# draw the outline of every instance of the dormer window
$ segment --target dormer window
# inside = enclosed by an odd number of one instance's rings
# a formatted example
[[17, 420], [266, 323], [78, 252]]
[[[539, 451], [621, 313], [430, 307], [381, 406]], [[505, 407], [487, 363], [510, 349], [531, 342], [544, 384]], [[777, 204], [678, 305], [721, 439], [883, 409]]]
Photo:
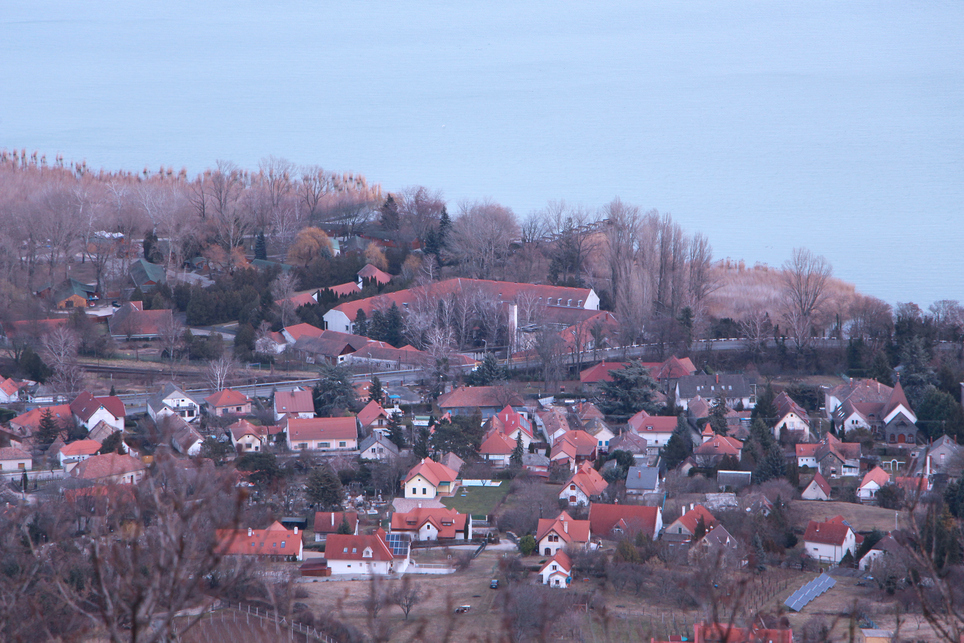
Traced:
[[371, 548], [367, 546], [363, 553], [363, 557], [366, 558], [371, 558], [373, 554], [373, 552]]

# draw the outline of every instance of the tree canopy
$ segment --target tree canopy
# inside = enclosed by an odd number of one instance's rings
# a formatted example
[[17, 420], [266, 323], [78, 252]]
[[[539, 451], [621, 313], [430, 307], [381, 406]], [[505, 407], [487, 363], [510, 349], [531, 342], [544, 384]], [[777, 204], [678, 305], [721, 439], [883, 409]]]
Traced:
[[604, 413], [621, 418], [629, 418], [641, 410], [655, 415], [662, 408], [656, 398], [658, 387], [649, 370], [638, 361], [633, 361], [623, 369], [617, 369], [610, 371], [612, 381], [603, 383], [600, 391], [599, 406]]

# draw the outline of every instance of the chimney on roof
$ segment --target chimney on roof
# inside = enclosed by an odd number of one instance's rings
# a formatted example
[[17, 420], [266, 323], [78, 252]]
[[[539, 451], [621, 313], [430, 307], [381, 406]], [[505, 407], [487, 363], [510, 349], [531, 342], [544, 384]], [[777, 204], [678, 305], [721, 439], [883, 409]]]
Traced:
[[248, 537], [250, 537], [253, 535], [253, 531], [252, 528], [249, 527], [248, 530]]
[[563, 521], [564, 531], [566, 533], [568, 533], [568, 521]]
[[298, 527], [296, 526], [294, 526], [294, 534], [297, 535], [298, 533]]

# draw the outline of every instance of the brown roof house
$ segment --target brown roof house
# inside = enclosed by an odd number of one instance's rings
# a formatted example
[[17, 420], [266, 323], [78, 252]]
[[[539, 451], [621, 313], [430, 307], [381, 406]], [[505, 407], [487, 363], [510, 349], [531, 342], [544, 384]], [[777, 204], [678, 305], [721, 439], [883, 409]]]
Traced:
[[692, 507], [666, 528], [663, 535], [663, 539], [679, 542], [690, 542], [698, 532], [701, 523], [706, 533], [719, 522], [703, 505], [695, 504], [690, 506]]
[[559, 494], [559, 498], [565, 501], [571, 506], [588, 506], [592, 499], [598, 499], [609, 485], [589, 462], [584, 462], [577, 470], [564, 484]]
[[358, 535], [358, 512], [319, 512], [315, 513], [313, 528], [315, 542], [326, 542], [327, 537], [332, 534], [336, 534], [341, 530], [346, 531], [350, 534]]
[[441, 396], [438, 401], [439, 408], [444, 412], [448, 412], [453, 415], [472, 415], [478, 409], [481, 413], [484, 420], [489, 419], [507, 406], [512, 407], [516, 412], [525, 410], [521, 396], [510, 388], [503, 386], [479, 386], [475, 387], [460, 387]]
[[125, 404], [116, 396], [95, 397], [85, 390], [69, 406], [74, 417], [79, 424], [91, 430], [103, 421], [115, 431], [123, 431], [126, 414]]
[[272, 525], [265, 529], [221, 529], [217, 530], [220, 552], [227, 556], [251, 556], [274, 560], [303, 560], [303, 535], [296, 526], [289, 530], [279, 522], [275, 521]]
[[246, 415], [251, 413], [251, 399], [241, 392], [227, 388], [219, 391], [209, 396], [204, 399], [210, 413], [217, 417], [224, 417], [230, 415]]
[[292, 450], [355, 451], [358, 445], [358, 425], [355, 415], [344, 417], [316, 418], [305, 419], [289, 417], [285, 423], [288, 448]]
[[152, 339], [159, 338], [165, 328], [172, 328], [172, 311], [167, 309], [153, 310], [143, 310], [143, 302], [138, 301], [125, 303], [113, 313], [108, 322], [109, 331], [112, 337], [119, 340]]
[[620, 504], [612, 504], [592, 503], [590, 507], [589, 518], [592, 533], [601, 538], [615, 540], [627, 537], [634, 537], [640, 532], [652, 541], [656, 539], [663, 527], [661, 507]]
[[583, 548], [591, 541], [591, 529], [589, 520], [574, 520], [567, 512], [563, 511], [554, 519], [539, 519], [538, 524], [536, 538], [538, 545], [537, 551], [541, 555], [552, 556], [564, 548], [572, 549]]
[[77, 479], [102, 484], [134, 484], [140, 481], [145, 475], [147, 467], [141, 460], [126, 454], [109, 453], [101, 455], [95, 455], [79, 463], [71, 470], [71, 475]]

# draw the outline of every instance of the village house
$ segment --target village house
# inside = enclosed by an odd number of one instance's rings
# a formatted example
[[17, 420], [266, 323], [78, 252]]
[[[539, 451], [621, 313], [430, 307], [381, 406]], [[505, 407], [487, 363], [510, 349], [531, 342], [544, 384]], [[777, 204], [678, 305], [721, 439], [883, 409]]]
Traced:
[[882, 538], [860, 559], [858, 567], [863, 571], [872, 571], [878, 562], [888, 557], [892, 557], [898, 559], [906, 554], [905, 550], [897, 541], [890, 532]]
[[461, 415], [472, 415], [478, 410], [482, 415], [483, 420], [487, 420], [495, 415], [507, 406], [518, 412], [524, 410], [523, 400], [520, 395], [511, 389], [504, 386], [479, 386], [477, 387], [459, 387], [439, 397], [438, 404], [443, 413], [448, 412], [454, 416]]
[[805, 500], [816, 500], [825, 501], [830, 500], [831, 494], [831, 487], [825, 478], [818, 471], [804, 490], [800, 496]]
[[610, 450], [610, 444], [615, 434], [602, 419], [593, 418], [586, 421], [583, 426], [584, 431], [595, 438], [597, 442], [597, 452], [601, 454], [608, 454]]
[[68, 278], [55, 289], [45, 288], [40, 291], [40, 295], [45, 295], [48, 300], [53, 303], [56, 308], [61, 310], [82, 309], [95, 305], [98, 299], [96, 285], [85, 284], [73, 278]]
[[777, 395], [773, 402], [777, 410], [777, 420], [773, 427], [774, 436], [778, 441], [784, 431], [789, 431], [801, 442], [810, 442], [810, 422], [808, 413], [784, 391]]
[[168, 309], [144, 310], [142, 301], [126, 302], [120, 308], [116, 309], [108, 321], [108, 329], [111, 337], [117, 340], [136, 340], [155, 339], [161, 336], [165, 329], [173, 329], [172, 318], [173, 312]]
[[12, 379], [13, 378], [5, 378], [0, 383], [0, 404], [10, 404], [18, 402], [20, 399], [20, 389], [26, 384]]
[[86, 460], [92, 456], [97, 454], [101, 447], [101, 443], [95, 440], [85, 439], [72, 442], [61, 447], [58, 453], [58, 460], [61, 467], [69, 470], [72, 465]]
[[853, 379], [846, 383], [825, 391], [825, 403], [828, 416], [841, 433], [859, 429], [865, 429], [873, 432], [881, 439], [893, 444], [915, 444], [917, 440], [916, 416], [910, 406], [899, 382], [892, 388], [874, 380], [864, 379]]
[[713, 400], [720, 396], [724, 398], [727, 407], [734, 409], [752, 409], [756, 403], [755, 385], [750, 383], [743, 375], [735, 374], [716, 374], [714, 375], [692, 375], [678, 378], [675, 389], [675, 402], [677, 406], [686, 410], [690, 401], [698, 396], [706, 400]]
[[454, 492], [457, 485], [457, 472], [444, 465], [426, 457], [409, 471], [403, 483], [405, 498], [432, 499], [439, 495], [449, 495]]
[[247, 415], [251, 413], [252, 403], [251, 399], [242, 393], [229, 388], [225, 388], [203, 399], [207, 407], [208, 413], [216, 417], [223, 417], [231, 415]]
[[641, 532], [649, 540], [656, 540], [663, 527], [661, 507], [621, 504], [604, 504], [595, 502], [590, 505], [589, 519], [591, 532], [599, 538], [611, 540], [618, 540], [625, 537], [634, 537]]
[[627, 423], [631, 431], [645, 438], [648, 446], [657, 448], [665, 446], [668, 442], [677, 425], [677, 418], [673, 416], [651, 416], [644, 411], [640, 411], [630, 418]]
[[839, 477], [854, 476], [859, 474], [861, 450], [861, 443], [850, 443], [842, 442], [828, 432], [818, 443], [802, 444], [795, 444], [795, 451], [798, 467], [807, 467], [811, 469], [816, 469], [826, 478], [830, 479]]
[[62, 432], [72, 426], [75, 421], [69, 404], [51, 406], [34, 408], [10, 420], [8, 424], [8, 430], [4, 432], [13, 447], [21, 447], [31, 443], [33, 437], [38, 430], [45, 414], [49, 414]]
[[315, 513], [313, 528], [315, 542], [326, 542], [327, 537], [332, 534], [336, 534], [340, 531], [347, 531], [349, 535], [358, 535], [358, 512], [322, 512], [320, 511]]
[[328, 330], [324, 330], [317, 336], [306, 333], [302, 333], [291, 347], [294, 353], [309, 364], [343, 364], [355, 353], [371, 345], [380, 345], [382, 342], [375, 342], [365, 337]]
[[918, 429], [916, 425], [917, 417], [906, 398], [899, 380], [898, 380], [889, 399], [883, 410], [883, 420], [882, 439], [889, 444], [916, 446], [919, 435]]
[[126, 412], [124, 403], [116, 396], [95, 397], [85, 390], [70, 404], [70, 409], [75, 421], [89, 431], [102, 422], [106, 423], [114, 431], [124, 431]]
[[703, 566], [705, 568], [741, 568], [747, 565], [747, 559], [744, 553], [744, 548], [739, 541], [730, 534], [722, 524], [716, 524], [697, 542], [692, 545], [687, 555], [691, 565]]
[[257, 426], [246, 420], [242, 419], [227, 427], [227, 432], [230, 437], [232, 445], [236, 450], [243, 452], [259, 452], [263, 450], [266, 444], [268, 435], [266, 427], [262, 426]]
[[571, 506], [588, 506], [593, 499], [598, 499], [609, 485], [589, 462], [583, 462], [575, 473], [564, 483], [558, 497]]
[[918, 477], [923, 476], [933, 483], [935, 479], [952, 479], [961, 477], [964, 467], [964, 447], [960, 446], [949, 436], [943, 435], [926, 446], [912, 452], [912, 460], [909, 468], [911, 476]]
[[554, 441], [550, 450], [549, 458], [551, 463], [566, 463], [571, 471], [575, 471], [578, 466], [587, 462], [594, 462], [597, 457], [597, 440], [586, 432], [579, 430], [570, 430]]
[[624, 431], [610, 440], [609, 449], [614, 452], [619, 450], [626, 451], [634, 455], [646, 456], [648, 449], [648, 443], [645, 438], [631, 431]]
[[325, 558], [326, 564], [332, 575], [387, 575], [393, 573], [395, 558], [385, 539], [386, 533], [380, 528], [372, 535], [357, 535], [329, 534], [326, 539]]
[[821, 562], [839, 563], [848, 552], [853, 556], [856, 551], [856, 535], [840, 515], [827, 522], [809, 521], [803, 540], [805, 550], [810, 557]]
[[382, 433], [378, 432], [374, 432], [363, 440], [359, 446], [360, 458], [364, 460], [379, 461], [388, 461], [397, 458], [400, 454], [398, 447]]
[[523, 449], [527, 451], [534, 437], [532, 424], [526, 416], [507, 405], [507, 406], [490, 418], [488, 424], [490, 430], [496, 430], [509, 439], [514, 445], [517, 439], [521, 439]]
[[285, 429], [288, 449], [295, 450], [354, 451], [358, 444], [358, 434], [357, 419], [353, 416], [346, 417], [316, 418], [305, 419], [295, 418], [288, 418], [285, 423]]
[[32, 458], [30, 454], [17, 447], [2, 447], [0, 450], [0, 472], [4, 473], [12, 471], [27, 471], [32, 469]]
[[129, 270], [130, 276], [136, 287], [143, 293], [151, 293], [157, 286], [167, 283], [166, 272], [163, 266], [149, 262], [143, 258], [139, 258], [131, 263]]
[[710, 439], [705, 441], [693, 450], [693, 457], [699, 467], [714, 467], [720, 464], [725, 458], [730, 457], [739, 462], [742, 452], [742, 443], [737, 439], [725, 436], [715, 435]]
[[613, 382], [611, 371], [626, 368], [630, 362], [609, 362], [603, 361], [580, 372], [580, 383], [584, 385], [598, 385], [604, 382]]
[[551, 406], [548, 408], [534, 412], [534, 422], [536, 427], [545, 437], [550, 446], [560, 437], [571, 430], [568, 419], [568, 412], [558, 406]]
[[539, 519], [538, 524], [536, 538], [538, 545], [537, 551], [543, 556], [553, 556], [559, 551], [565, 548], [570, 550], [584, 548], [591, 541], [591, 529], [589, 520], [574, 520], [567, 512], [563, 511], [554, 519]]
[[293, 346], [298, 340], [304, 337], [309, 338], [315, 338], [319, 337], [323, 334], [323, 330], [308, 323], [301, 323], [283, 328], [281, 332], [288, 344]]
[[69, 473], [75, 478], [97, 484], [135, 484], [141, 481], [146, 473], [147, 467], [142, 461], [127, 454], [107, 453], [109, 454], [95, 455], [79, 463]]
[[470, 540], [472, 532], [472, 521], [470, 515], [462, 514], [453, 509], [428, 507], [417, 507], [408, 512], [394, 512], [391, 517], [390, 528], [390, 533], [401, 533], [410, 535], [412, 541], [461, 540]]
[[303, 560], [303, 546], [302, 535], [296, 526], [291, 531], [276, 520], [272, 525], [265, 529], [220, 529], [216, 531], [219, 544], [219, 552], [226, 556], [251, 556], [273, 560]]
[[675, 542], [689, 542], [693, 539], [702, 523], [704, 534], [717, 524], [717, 519], [703, 505], [693, 504], [690, 509], [673, 522], [665, 529], [662, 537], [667, 540], [671, 540]]
[[501, 469], [510, 466], [511, 455], [516, 447], [516, 441], [508, 437], [497, 428], [491, 428], [485, 435], [478, 451], [479, 455], [485, 460], [491, 463], [495, 467]]
[[202, 435], [191, 425], [187, 421], [182, 418], [172, 415], [166, 420], [169, 424], [169, 430], [173, 429], [171, 433], [171, 446], [180, 454], [190, 457], [196, 457], [200, 454], [204, 439]]
[[174, 414], [190, 422], [196, 420], [200, 412], [200, 404], [173, 383], [166, 383], [161, 390], [149, 398], [147, 404], [148, 415], [156, 422], [167, 415]]
[[866, 473], [857, 489], [856, 493], [858, 498], [862, 502], [870, 502], [876, 499], [876, 493], [884, 486], [890, 482], [890, 474], [878, 465]]
[[366, 280], [374, 281], [378, 285], [383, 285], [389, 283], [392, 279], [392, 275], [384, 271], [369, 263], [359, 270], [356, 275], [359, 287], [363, 287]]
[[366, 434], [372, 431], [388, 434], [389, 426], [390, 417], [388, 413], [379, 402], [373, 400], [368, 402], [364, 408], [357, 415], [361, 430]]
[[277, 391], [274, 395], [273, 408], [275, 423], [287, 417], [293, 417], [303, 419], [315, 418], [314, 402], [312, 390], [298, 387], [290, 391]]
[[564, 550], [560, 550], [540, 568], [539, 574], [542, 584], [555, 588], [568, 588], [572, 579], [571, 572], [572, 566], [570, 558]]
[[626, 493], [632, 495], [639, 495], [658, 491], [660, 486], [659, 468], [640, 465], [636, 465], [629, 468], [625, 484], [626, 488]]

